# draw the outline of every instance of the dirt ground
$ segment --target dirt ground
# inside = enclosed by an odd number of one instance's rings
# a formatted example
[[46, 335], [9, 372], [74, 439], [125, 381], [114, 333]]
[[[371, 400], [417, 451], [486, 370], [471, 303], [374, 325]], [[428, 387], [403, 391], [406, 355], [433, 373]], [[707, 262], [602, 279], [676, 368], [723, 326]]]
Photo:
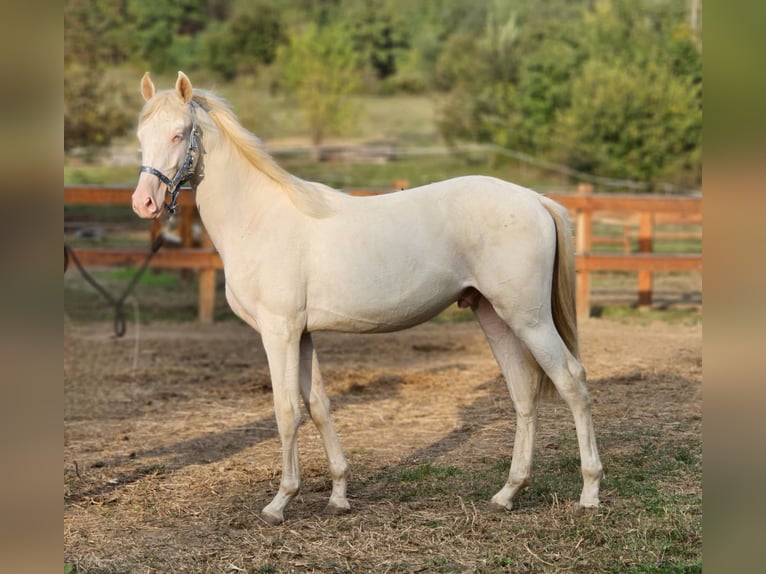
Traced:
[[[404, 332], [381, 335], [316, 334], [315, 339], [337, 429], [353, 470], [348, 490], [353, 512], [337, 518], [321, 514], [330, 492], [330, 480], [319, 436], [309, 420], [301, 428], [299, 442], [303, 479], [302, 493], [287, 508], [285, 525], [268, 528], [257, 515], [277, 490], [281, 457], [265, 356], [258, 335], [241, 323], [230, 321], [209, 326], [188, 323], [131, 325], [124, 339], [113, 339], [109, 323], [64, 325], [64, 559], [79, 572], [232, 572], [611, 571], [641, 571], [642, 560], [694, 562], [701, 554], [701, 473], [668, 466], [645, 479], [631, 479], [630, 466], [671, 448], [679, 461], [690, 455], [701, 466], [702, 324], [635, 323], [590, 318], [581, 322], [581, 348], [588, 375], [596, 431], [607, 476], [602, 486], [602, 511], [582, 519], [571, 506], [581, 488], [572, 416], [559, 398], [541, 406], [532, 486], [517, 497], [517, 509], [502, 516], [485, 512], [485, 501], [502, 486], [511, 454], [515, 417], [508, 392], [476, 322], [428, 323]], [[646, 501], [659, 492], [663, 501], [694, 500], [678, 511], [650, 508]], [[668, 543], [653, 543], [655, 534], [672, 520]]]

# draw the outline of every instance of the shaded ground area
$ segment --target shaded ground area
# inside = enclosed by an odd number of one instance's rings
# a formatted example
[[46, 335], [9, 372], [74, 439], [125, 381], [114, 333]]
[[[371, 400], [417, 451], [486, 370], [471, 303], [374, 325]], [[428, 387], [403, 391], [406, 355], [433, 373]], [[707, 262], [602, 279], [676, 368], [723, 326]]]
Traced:
[[280, 453], [265, 357], [257, 334], [236, 321], [211, 325], [156, 323], [133, 327], [125, 339], [113, 339], [109, 323], [65, 326], [64, 560], [80, 572], [554, 572], [701, 572], [702, 524], [701, 457], [701, 325], [626, 322], [590, 318], [581, 325], [582, 348], [589, 377], [595, 424], [607, 477], [602, 486], [602, 509], [581, 514], [575, 507], [581, 483], [572, 415], [559, 399], [542, 405], [536, 448], [534, 484], [519, 495], [515, 511], [505, 514], [486, 513], [487, 500], [503, 485], [510, 463], [515, 417], [505, 384], [476, 323], [428, 323], [409, 331], [384, 335], [319, 334], [315, 337], [338, 431], [353, 470], [349, 488], [352, 514], [327, 518], [321, 512], [330, 493], [330, 481], [319, 436], [309, 421], [302, 426], [299, 441], [304, 482], [300, 496], [287, 508], [285, 525], [268, 528], [257, 516], [279, 486]]

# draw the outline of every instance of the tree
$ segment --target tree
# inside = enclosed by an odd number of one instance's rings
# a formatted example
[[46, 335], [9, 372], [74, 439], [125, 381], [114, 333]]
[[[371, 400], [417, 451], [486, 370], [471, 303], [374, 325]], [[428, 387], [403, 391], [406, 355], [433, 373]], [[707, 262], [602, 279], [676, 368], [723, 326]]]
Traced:
[[261, 64], [269, 65], [275, 60], [279, 45], [287, 41], [280, 11], [271, 2], [261, 0], [254, 3], [249, 3], [235, 11], [227, 21], [205, 35], [205, 59], [209, 68], [219, 73], [227, 80], [232, 80], [239, 72], [254, 73]]
[[440, 112], [439, 127], [446, 140], [463, 139], [485, 141], [568, 164], [579, 170], [609, 177], [635, 179], [651, 183], [664, 178], [678, 179], [694, 174], [693, 184], [699, 181], [701, 126], [701, 58], [683, 6], [677, 3], [648, 0], [602, 0], [571, 2], [560, 0], [543, 3], [488, 3], [484, 29], [480, 34], [456, 33], [449, 38], [438, 61], [436, 77], [442, 87], [450, 90]]
[[377, 78], [384, 79], [394, 75], [397, 70], [397, 62], [408, 46], [407, 31], [400, 15], [387, 0], [373, 0], [362, 3], [347, 0], [343, 6], [343, 11], [340, 17], [348, 27], [355, 47], [368, 67], [372, 70]]
[[108, 80], [105, 74], [107, 65], [119, 61], [126, 56], [121, 52], [119, 39], [115, 34], [116, 25], [124, 16], [119, 3], [96, 0], [71, 0], [65, 4], [64, 19], [64, 145], [66, 150], [82, 146], [101, 146], [109, 144], [112, 138], [125, 132], [134, 120], [133, 108], [127, 104], [128, 96], [123, 88]]
[[689, 79], [676, 77], [667, 67], [655, 62], [642, 66], [635, 64], [619, 67], [597, 60], [590, 60], [573, 86], [572, 105], [559, 115], [556, 130], [559, 159], [579, 170], [615, 178], [625, 178], [654, 183], [666, 178], [673, 178], [690, 169], [700, 160], [701, 113], [696, 102], [696, 88]]
[[127, 13], [131, 30], [135, 55], [157, 72], [180, 68], [191, 69], [200, 59], [199, 52], [198, 35], [205, 27], [208, 21], [205, 0], [176, 0], [169, 3], [155, 0], [127, 0]]
[[289, 45], [280, 48], [277, 61], [285, 88], [291, 91], [307, 115], [312, 143], [315, 149], [315, 158], [319, 158], [320, 146], [328, 134], [341, 131], [355, 115], [355, 108], [349, 97], [357, 91], [360, 84], [359, 78], [360, 60], [348, 33], [338, 24], [319, 27], [312, 23], [306, 26], [304, 30], [292, 37]]
[[661, 179], [682, 179], [692, 174], [692, 184], [698, 183], [701, 157], [702, 83], [701, 57], [683, 5], [679, 3], [660, 3], [647, 0], [598, 0], [592, 9], [584, 14], [582, 31], [586, 62], [572, 85], [572, 104], [558, 113], [554, 137], [557, 157], [578, 169], [610, 177], [627, 178], [653, 183]]

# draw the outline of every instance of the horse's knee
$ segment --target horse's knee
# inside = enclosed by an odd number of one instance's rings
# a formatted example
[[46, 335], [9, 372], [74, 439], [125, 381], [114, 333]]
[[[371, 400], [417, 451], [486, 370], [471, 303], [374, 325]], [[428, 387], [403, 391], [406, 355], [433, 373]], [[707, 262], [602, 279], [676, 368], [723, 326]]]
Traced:
[[280, 490], [282, 494], [291, 499], [299, 493], [301, 485], [301, 481], [299, 476], [295, 476], [287, 477], [283, 476], [280, 485]]
[[294, 433], [300, 425], [302, 417], [300, 406], [296, 400], [275, 402], [275, 414], [280, 431]]
[[516, 400], [514, 403], [514, 409], [516, 414], [517, 426], [527, 428], [535, 423], [537, 418], [537, 406], [535, 400]]

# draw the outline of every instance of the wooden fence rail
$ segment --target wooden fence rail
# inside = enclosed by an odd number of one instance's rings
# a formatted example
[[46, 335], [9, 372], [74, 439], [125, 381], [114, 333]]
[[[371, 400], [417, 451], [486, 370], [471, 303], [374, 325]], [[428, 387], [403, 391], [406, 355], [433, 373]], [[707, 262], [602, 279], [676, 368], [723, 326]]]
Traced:
[[[653, 252], [654, 235], [653, 222], [660, 217], [676, 221], [701, 223], [702, 197], [677, 197], [642, 195], [593, 194], [589, 185], [578, 187], [578, 193], [552, 193], [546, 194], [569, 209], [575, 222], [578, 315], [585, 316], [590, 312], [590, 280], [592, 271], [638, 271], [638, 304], [649, 305], [652, 299], [652, 273], [672, 271], [685, 272], [702, 271], [702, 254], [665, 254]], [[150, 263], [151, 268], [190, 269], [199, 271], [198, 318], [203, 323], [211, 323], [214, 317], [216, 272], [222, 269], [222, 261], [204, 234], [201, 247], [192, 247], [191, 223], [197, 216], [195, 203], [191, 193], [183, 192], [179, 195], [178, 224], [182, 247], [159, 250]], [[593, 253], [593, 245], [601, 239], [593, 236], [594, 214], [598, 212], [633, 214], [639, 215], [638, 253]], [[140, 265], [146, 257], [149, 245], [160, 230], [159, 223], [155, 221], [150, 226], [146, 250], [123, 248], [77, 248], [76, 253], [83, 266], [94, 267]], [[129, 210], [133, 188], [121, 186], [78, 185], [64, 187], [64, 205], [123, 205]], [[382, 192], [365, 190], [349, 191], [354, 195], [369, 195]], [[396, 181], [394, 189], [406, 188], [406, 182]]]
[[[660, 216], [681, 222], [699, 222], [701, 238], [702, 198], [698, 196], [676, 196], [593, 194], [591, 184], [581, 184], [575, 194], [547, 194], [553, 199], [565, 206], [574, 214], [577, 261], [577, 301], [578, 315], [587, 316], [590, 312], [590, 272], [595, 271], [638, 271], [638, 305], [650, 305], [652, 300], [653, 271], [676, 271], [685, 272], [702, 270], [702, 254], [665, 254], [653, 253], [653, 221]], [[593, 222], [595, 212], [639, 214], [638, 253], [609, 254], [593, 252]]]
[[[194, 199], [190, 192], [182, 191], [178, 197], [178, 226], [181, 237], [181, 248], [162, 249], [155, 254], [148, 267], [155, 268], [198, 270], [198, 320], [202, 323], [212, 323], [214, 318], [216, 278], [217, 272], [223, 268], [221, 259], [204, 233], [200, 247], [192, 247], [192, 223], [198, 216]], [[160, 220], [153, 220], [149, 226], [147, 246], [145, 250], [125, 248], [76, 248], [78, 260], [86, 267], [135, 266], [142, 264], [154, 239], [161, 231]], [[131, 210], [133, 187], [120, 186], [78, 185], [80, 186], [64, 186], [64, 205], [123, 205], [127, 210]]]

